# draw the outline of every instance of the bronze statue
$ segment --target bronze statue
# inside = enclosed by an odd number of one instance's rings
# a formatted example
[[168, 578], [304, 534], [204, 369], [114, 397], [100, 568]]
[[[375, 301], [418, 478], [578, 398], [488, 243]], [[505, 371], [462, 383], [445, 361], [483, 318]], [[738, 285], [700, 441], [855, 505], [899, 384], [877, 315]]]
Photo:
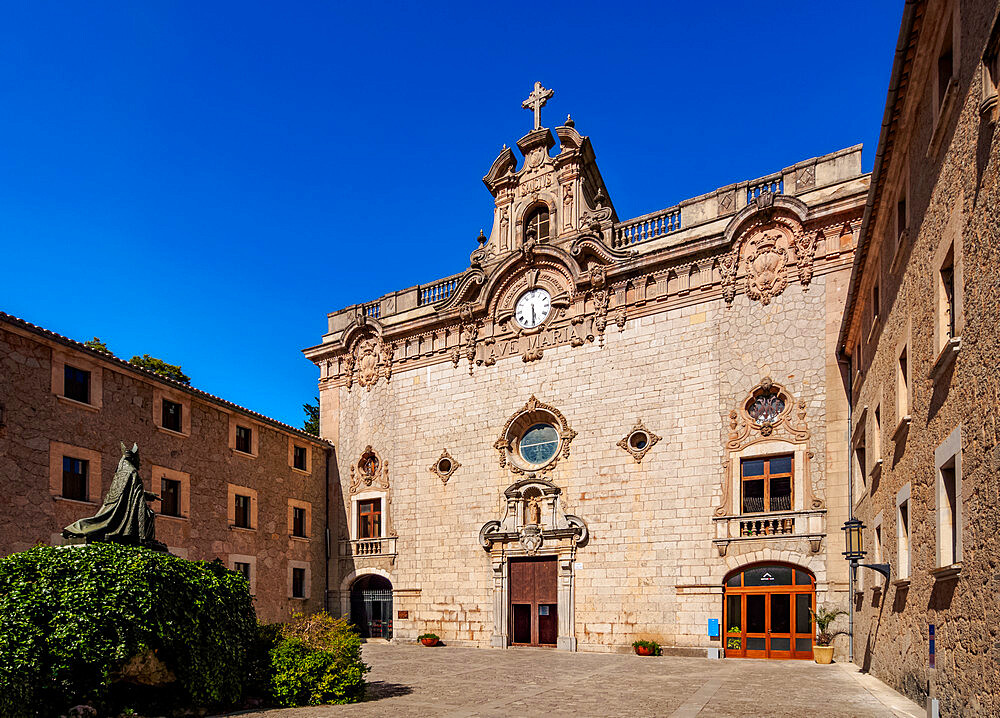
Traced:
[[146, 502], [160, 500], [157, 495], [146, 491], [138, 471], [140, 463], [137, 443], [129, 450], [124, 443], [120, 443], [122, 455], [110, 488], [99, 511], [92, 517], [80, 519], [63, 530], [63, 537], [71, 539], [85, 539], [88, 543], [92, 541], [104, 541], [144, 546], [164, 551], [166, 546], [155, 539], [154, 513]]

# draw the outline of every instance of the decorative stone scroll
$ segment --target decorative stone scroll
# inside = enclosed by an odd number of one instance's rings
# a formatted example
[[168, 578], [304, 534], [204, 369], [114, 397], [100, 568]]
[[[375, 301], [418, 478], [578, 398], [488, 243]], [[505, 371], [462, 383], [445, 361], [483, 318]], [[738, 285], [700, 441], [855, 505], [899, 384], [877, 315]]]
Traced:
[[[560, 458], [568, 458], [570, 454], [570, 444], [577, 434], [569, 425], [565, 416], [556, 408], [543, 403], [532, 395], [528, 402], [519, 410], [509, 417], [494, 445], [498, 453], [499, 465], [500, 469], [509, 468], [514, 474], [522, 474], [526, 472], [538, 473], [550, 471], [558, 462]], [[554, 428], [559, 438], [559, 446], [550, 459], [539, 465], [530, 465], [517, 453], [516, 445], [524, 431], [536, 424], [548, 424]]]
[[635, 459], [636, 463], [640, 463], [647, 452], [662, 438], [645, 427], [641, 418], [635, 425], [616, 445], [630, 454]]
[[450, 478], [461, 465], [458, 461], [453, 458], [445, 448], [441, 455], [429, 469], [433, 473], [439, 477], [444, 484], [447, 484]]
[[547, 542], [568, 543], [574, 547], [585, 546], [589, 538], [589, 531], [586, 523], [579, 517], [563, 513], [561, 507], [561, 489], [549, 481], [537, 478], [530, 478], [515, 482], [504, 491], [506, 509], [502, 519], [487, 521], [481, 528], [479, 534], [479, 544], [489, 552], [495, 544], [514, 544], [526, 555], [537, 555]]
[[824, 501], [814, 495], [810, 464], [813, 453], [807, 449], [811, 433], [806, 421], [807, 407], [804, 401], [796, 402], [786, 388], [765, 377], [729, 415], [729, 432], [725, 446], [726, 453], [723, 462], [724, 470], [721, 505], [715, 509], [715, 516], [725, 516], [729, 512], [732, 500], [733, 456], [739, 454], [752, 445], [770, 441], [782, 441], [793, 446], [799, 445], [803, 450], [802, 484], [804, 491], [803, 506], [808, 509], [824, 509]]
[[369, 444], [362, 453], [358, 461], [350, 466], [350, 478], [349, 493], [354, 494], [363, 487], [368, 488], [375, 486], [386, 489], [390, 486], [389, 481], [388, 466]]

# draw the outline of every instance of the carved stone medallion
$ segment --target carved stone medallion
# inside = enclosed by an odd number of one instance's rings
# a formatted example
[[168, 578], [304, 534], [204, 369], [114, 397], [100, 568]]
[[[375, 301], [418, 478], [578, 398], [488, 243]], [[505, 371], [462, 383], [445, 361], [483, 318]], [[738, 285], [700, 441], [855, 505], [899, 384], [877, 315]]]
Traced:
[[765, 232], [753, 240], [747, 258], [747, 294], [750, 299], [759, 301], [764, 305], [768, 305], [773, 297], [777, 296], [787, 287], [786, 266], [788, 262], [786, 250], [778, 244], [783, 238], [781, 234], [776, 232]]
[[645, 455], [662, 437], [655, 434], [646, 428], [641, 419], [635, 425], [617, 444], [621, 448], [629, 453], [635, 459], [636, 463], [640, 463]]
[[446, 484], [450, 478], [461, 465], [458, 461], [453, 458], [445, 448], [441, 455], [434, 463], [429, 470], [436, 475]]

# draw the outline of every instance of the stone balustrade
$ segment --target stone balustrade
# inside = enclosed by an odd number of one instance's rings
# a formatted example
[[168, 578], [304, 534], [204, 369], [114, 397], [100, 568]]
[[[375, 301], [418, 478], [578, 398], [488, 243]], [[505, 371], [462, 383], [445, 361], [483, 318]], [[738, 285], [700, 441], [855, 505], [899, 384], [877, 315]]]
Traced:
[[635, 244], [665, 236], [681, 229], [681, 211], [679, 207], [673, 207], [645, 215], [616, 225], [612, 236], [612, 246], [617, 249], [626, 248]]
[[825, 523], [826, 509], [808, 510], [718, 517], [714, 519], [716, 530], [716, 540], [762, 539], [795, 536], [809, 537], [826, 534]]
[[433, 304], [448, 299], [457, 287], [459, 279], [456, 277], [440, 281], [431, 285], [421, 286], [419, 289], [419, 298], [418, 305], [422, 305]]
[[396, 555], [396, 537], [384, 537], [382, 538], [347, 540], [340, 541], [340, 556], [364, 557], [385, 556]]
[[775, 174], [751, 183], [747, 188], [747, 204], [751, 203], [760, 195], [765, 192], [776, 194], [784, 193], [784, 180], [782, 174]]

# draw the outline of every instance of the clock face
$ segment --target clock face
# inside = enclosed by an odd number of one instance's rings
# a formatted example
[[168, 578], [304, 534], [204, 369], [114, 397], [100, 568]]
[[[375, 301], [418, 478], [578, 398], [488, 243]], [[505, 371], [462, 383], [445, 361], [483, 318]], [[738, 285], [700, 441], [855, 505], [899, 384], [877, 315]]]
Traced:
[[547, 318], [551, 309], [551, 299], [549, 294], [545, 289], [537, 288], [528, 291], [517, 300], [515, 307], [515, 317], [518, 324], [523, 328], [530, 329], [538, 326]]

